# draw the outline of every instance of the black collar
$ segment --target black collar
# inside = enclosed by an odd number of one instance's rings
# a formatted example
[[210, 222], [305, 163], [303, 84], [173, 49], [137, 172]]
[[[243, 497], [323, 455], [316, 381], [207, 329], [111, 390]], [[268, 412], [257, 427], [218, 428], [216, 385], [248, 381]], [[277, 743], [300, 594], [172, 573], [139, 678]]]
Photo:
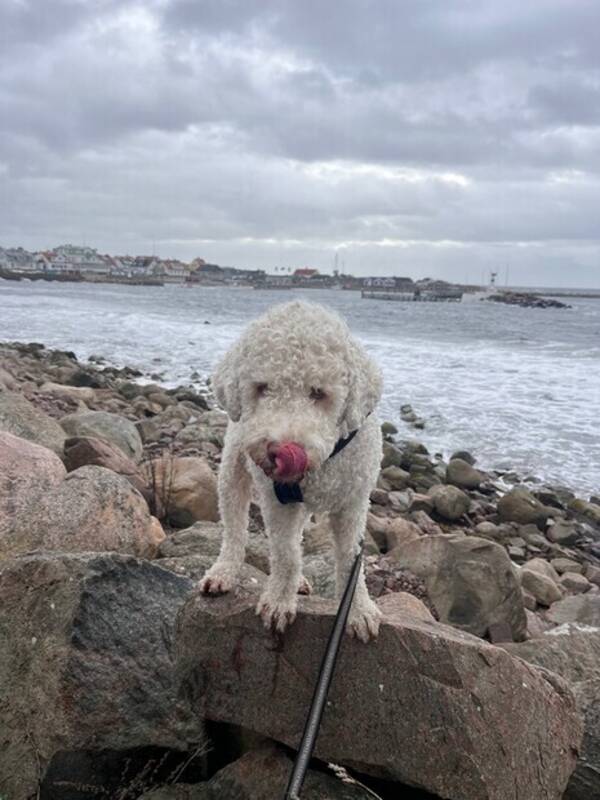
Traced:
[[[303, 502], [303, 495], [299, 483], [283, 483], [275, 481], [273, 483], [275, 494], [281, 504], [288, 504], [298, 502]], [[346, 436], [338, 440], [327, 460], [331, 459], [348, 445], [359, 431], [355, 429]]]

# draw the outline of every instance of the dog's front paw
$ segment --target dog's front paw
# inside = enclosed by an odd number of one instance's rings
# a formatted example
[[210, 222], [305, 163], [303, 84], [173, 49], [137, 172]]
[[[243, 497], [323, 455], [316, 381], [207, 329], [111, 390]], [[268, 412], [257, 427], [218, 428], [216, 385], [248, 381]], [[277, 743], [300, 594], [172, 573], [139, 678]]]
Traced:
[[383, 615], [377, 605], [369, 598], [357, 602], [356, 600], [352, 606], [347, 620], [346, 631], [351, 637], [355, 637], [366, 643], [371, 639], [375, 639], [378, 635], [380, 623]]
[[265, 628], [281, 633], [285, 631], [286, 627], [292, 623], [296, 617], [297, 605], [297, 600], [296, 596], [289, 598], [274, 598], [268, 591], [263, 593], [256, 608], [256, 614], [260, 616], [263, 621]]
[[207, 572], [198, 585], [198, 589], [202, 595], [217, 595], [229, 592], [234, 586], [236, 575], [234, 571], [223, 565], [215, 564]]

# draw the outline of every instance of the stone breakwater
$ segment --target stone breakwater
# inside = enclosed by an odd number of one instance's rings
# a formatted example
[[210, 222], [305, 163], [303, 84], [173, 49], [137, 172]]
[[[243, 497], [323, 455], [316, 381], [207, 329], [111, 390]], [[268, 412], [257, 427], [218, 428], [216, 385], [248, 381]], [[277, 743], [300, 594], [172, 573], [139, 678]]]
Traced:
[[[281, 640], [262, 630], [252, 609], [268, 570], [268, 545], [259, 509], [252, 508], [248, 553], [239, 591], [217, 600], [199, 597], [193, 587], [218, 554], [221, 535], [216, 496], [216, 478], [227, 419], [214, 405], [209, 387], [165, 389], [134, 370], [78, 362], [72, 353], [48, 350], [40, 345], [0, 344], [0, 797], [13, 800], [39, 795], [64, 800], [91, 798], [280, 798], [290, 767], [289, 752], [297, 743], [333, 615], [333, 564], [326, 516], [312, 521], [304, 533], [305, 568], [314, 596], [301, 600], [299, 618]], [[481, 471], [467, 450], [444, 459], [385, 423], [382, 468], [367, 522], [365, 558], [369, 587], [386, 616], [378, 642], [367, 646], [345, 639], [305, 798], [422, 797], [493, 800], [508, 798], [589, 800], [600, 793], [600, 497], [578, 498], [566, 488], [521, 482], [516, 474]], [[350, 769], [360, 782], [345, 783], [327, 763]]]

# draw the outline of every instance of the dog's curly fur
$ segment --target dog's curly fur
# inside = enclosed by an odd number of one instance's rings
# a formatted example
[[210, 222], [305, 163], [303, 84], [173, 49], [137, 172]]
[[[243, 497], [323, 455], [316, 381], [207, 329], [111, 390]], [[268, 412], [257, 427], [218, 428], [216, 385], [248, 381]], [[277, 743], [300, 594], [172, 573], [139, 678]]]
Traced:
[[[273, 307], [251, 325], [218, 365], [213, 377], [213, 387], [217, 400], [230, 416], [219, 477], [219, 507], [225, 530], [219, 558], [200, 583], [201, 592], [214, 595], [233, 589], [245, 556], [250, 495], [257, 497], [268, 531], [271, 559], [270, 575], [257, 609], [266, 624], [281, 632], [296, 616], [297, 592], [306, 586], [301, 567], [302, 530], [311, 513], [329, 512], [336, 565], [336, 586], [341, 595], [364, 533], [370, 493], [376, 483], [381, 459], [381, 433], [375, 410], [382, 390], [381, 372], [351, 335], [346, 323], [336, 314], [316, 304], [297, 301]], [[275, 496], [273, 482], [260, 467], [270, 442], [296, 442], [306, 450], [309, 468], [300, 482], [304, 502], [282, 505]], [[348, 632], [365, 641], [377, 635], [381, 613], [368, 595], [362, 570], [348, 622]], [[354, 430], [358, 431], [350, 443], [332, 458], [328, 458], [338, 440]]]

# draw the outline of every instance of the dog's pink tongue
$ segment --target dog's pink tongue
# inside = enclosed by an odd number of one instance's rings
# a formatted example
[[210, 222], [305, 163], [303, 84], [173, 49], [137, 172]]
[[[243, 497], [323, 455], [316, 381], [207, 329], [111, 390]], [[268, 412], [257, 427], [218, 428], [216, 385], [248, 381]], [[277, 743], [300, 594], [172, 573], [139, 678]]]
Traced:
[[294, 442], [287, 442], [280, 445], [274, 457], [276, 466], [276, 478], [286, 480], [305, 473], [308, 461], [307, 455], [304, 449], [298, 444]]

